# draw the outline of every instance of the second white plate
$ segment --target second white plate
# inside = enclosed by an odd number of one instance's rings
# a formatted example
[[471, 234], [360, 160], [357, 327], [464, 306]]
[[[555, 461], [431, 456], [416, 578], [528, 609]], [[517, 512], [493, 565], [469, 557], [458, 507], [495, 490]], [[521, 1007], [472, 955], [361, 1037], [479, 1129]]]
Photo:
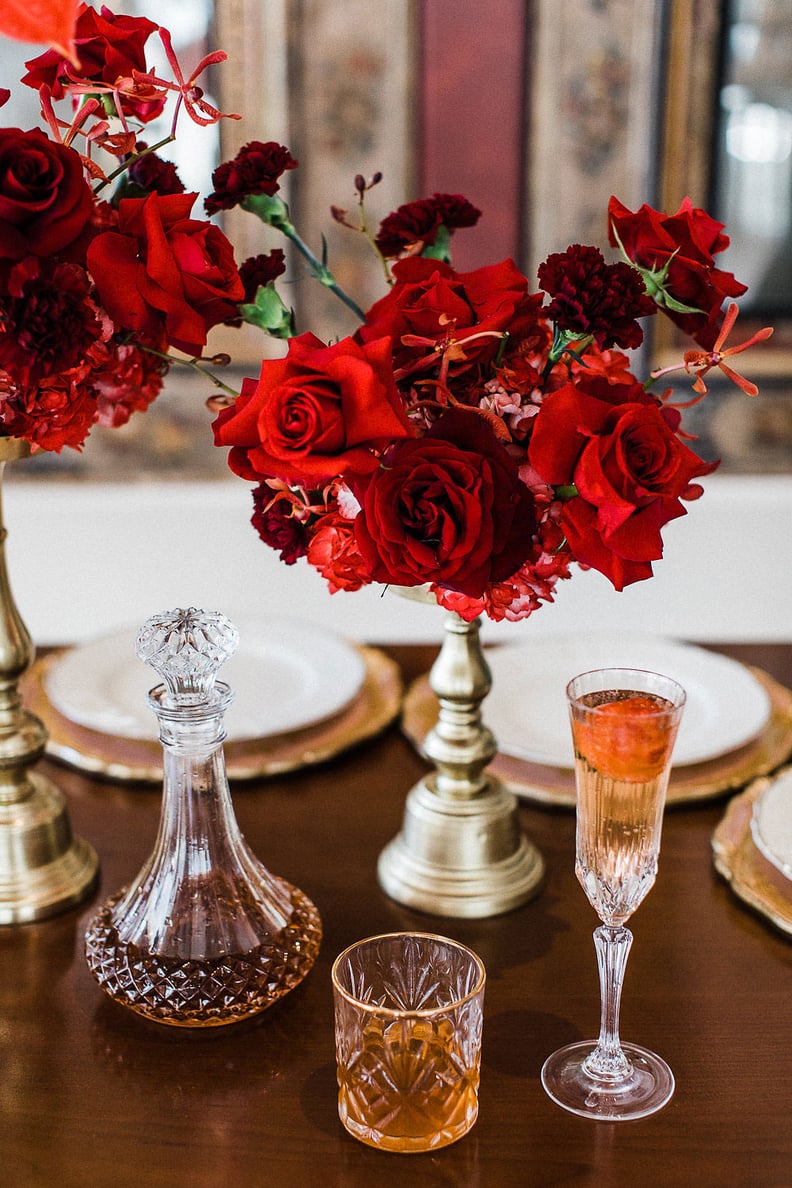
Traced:
[[602, 667], [628, 667], [654, 670], [677, 680], [686, 690], [687, 700], [674, 753], [674, 766], [705, 762], [743, 746], [758, 736], [769, 720], [771, 708], [767, 692], [746, 667], [726, 657], [689, 644], [648, 635], [597, 633], [547, 635], [525, 644], [500, 646], [487, 651], [487, 660], [493, 675], [493, 688], [483, 706], [484, 720], [493, 732], [502, 753], [532, 762], [552, 766], [573, 767], [573, 755], [565, 696], [566, 683], [577, 674]]
[[764, 857], [788, 878], [792, 880], [792, 769], [787, 769], [769, 784], [760, 794], [753, 806], [751, 828], [754, 842]]
[[[232, 687], [236, 696], [225, 717], [229, 741], [260, 739], [311, 726], [343, 710], [361, 690], [365, 673], [364, 661], [356, 649], [343, 638], [320, 627], [297, 620], [277, 617], [234, 621], [240, 632], [240, 648], [220, 671], [220, 678]], [[132, 739], [158, 739], [157, 721], [147, 702], [147, 691], [159, 682], [153, 670], [137, 658], [134, 650], [135, 628], [81, 644], [65, 652], [47, 673], [45, 689], [54, 708], [72, 722], [97, 732]]]

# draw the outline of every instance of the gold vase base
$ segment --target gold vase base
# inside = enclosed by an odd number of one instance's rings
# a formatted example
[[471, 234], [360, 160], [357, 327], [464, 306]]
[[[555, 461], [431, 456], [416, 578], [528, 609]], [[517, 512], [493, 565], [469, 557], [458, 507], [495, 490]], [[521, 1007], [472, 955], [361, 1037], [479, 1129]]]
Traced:
[[50, 782], [37, 773], [29, 773], [28, 779], [33, 791], [22, 800], [0, 805], [0, 925], [26, 923], [46, 918], [64, 911], [82, 901], [94, 889], [98, 874], [98, 858], [93, 848], [81, 838], [72, 835], [63, 795]]
[[406, 906], [435, 915], [462, 918], [484, 918], [509, 912], [527, 902], [539, 891], [544, 875], [544, 862], [537, 848], [520, 831], [516, 800], [499, 781], [491, 777], [485, 790], [470, 799], [454, 800], [440, 797], [434, 789], [432, 775], [414, 786], [407, 799], [402, 830], [381, 853], [378, 865], [380, 887], [394, 900]]

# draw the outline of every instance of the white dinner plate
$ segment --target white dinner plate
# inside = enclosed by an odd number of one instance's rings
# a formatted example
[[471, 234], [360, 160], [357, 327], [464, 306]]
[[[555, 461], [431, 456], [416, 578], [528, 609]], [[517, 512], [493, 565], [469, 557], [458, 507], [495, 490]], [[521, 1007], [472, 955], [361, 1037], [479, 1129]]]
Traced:
[[792, 880], [792, 769], [788, 769], [770, 783], [759, 796], [753, 806], [751, 825], [754, 842], [764, 857], [788, 878]]
[[494, 734], [501, 752], [527, 761], [552, 766], [573, 767], [573, 755], [565, 695], [566, 683], [577, 674], [602, 667], [629, 667], [653, 670], [676, 680], [686, 689], [687, 699], [674, 752], [674, 766], [703, 762], [733, 751], [757, 737], [769, 721], [771, 709], [768, 694], [749, 669], [731, 659], [696, 646], [652, 635], [597, 633], [544, 635], [529, 643], [499, 646], [487, 651], [487, 660], [493, 675], [493, 688], [483, 706], [484, 720]]
[[[341, 637], [318, 626], [283, 617], [262, 618], [253, 620], [233, 620], [240, 631], [239, 649], [222, 668], [218, 677], [230, 686], [236, 695], [225, 717], [229, 741], [260, 739], [315, 725], [345, 708], [360, 693], [365, 675], [365, 663], [356, 648]], [[132, 739], [158, 739], [158, 724], [147, 700], [147, 692], [160, 681], [153, 669], [136, 657], [134, 645], [138, 629], [131, 629], [80, 644], [65, 652], [46, 674], [45, 689], [52, 706], [70, 721], [97, 732]]]

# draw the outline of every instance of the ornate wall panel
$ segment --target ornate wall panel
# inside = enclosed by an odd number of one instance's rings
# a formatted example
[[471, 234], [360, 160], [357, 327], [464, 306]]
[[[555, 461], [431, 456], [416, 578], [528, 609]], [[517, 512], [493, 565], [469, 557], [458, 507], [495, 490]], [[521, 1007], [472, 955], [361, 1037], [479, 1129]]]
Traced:
[[609, 196], [615, 193], [628, 205], [654, 199], [654, 165], [658, 126], [662, 4], [657, 0], [635, 3], [631, 0], [537, 0], [529, 58], [530, 147], [527, 182], [527, 236], [531, 265], [573, 242], [603, 244], [606, 236], [606, 212]]
[[[171, 26], [187, 67], [208, 47], [225, 49], [229, 57], [208, 82], [222, 109], [241, 113], [243, 120], [221, 122], [219, 156], [227, 160], [249, 139], [276, 140], [289, 146], [301, 165], [282, 180], [297, 226], [317, 254], [326, 236], [329, 264], [342, 286], [364, 307], [382, 294], [382, 275], [364, 237], [333, 222], [330, 205], [345, 207], [356, 220], [355, 174], [385, 176], [366, 201], [371, 230], [397, 205], [438, 188], [462, 192], [483, 209], [480, 226], [459, 236], [454, 259], [463, 270], [511, 253], [530, 278], [543, 257], [574, 242], [606, 243], [606, 203], [613, 192], [631, 207], [646, 200], [669, 210], [688, 192], [698, 204], [707, 204], [718, 84], [717, 68], [723, 8], [709, 0], [345, 0], [213, 0], [187, 0], [124, 0], [125, 4]], [[86, 454], [38, 460], [25, 470], [94, 476], [226, 476], [224, 456], [213, 448], [203, 401], [211, 389], [188, 372], [172, 370], [166, 397], [122, 431], [95, 432]], [[767, 383], [749, 412], [743, 397], [727, 392], [701, 406], [699, 433], [731, 470], [792, 469], [788, 379], [791, 330], [780, 324], [762, 365], [775, 373], [776, 392]], [[298, 329], [310, 328], [329, 339], [353, 331], [356, 318], [308, 276], [305, 265], [289, 250], [290, 267], [281, 291], [297, 311]], [[238, 372], [255, 376], [262, 356], [282, 353], [284, 347], [249, 327], [213, 332], [209, 349], [232, 353]], [[242, 211], [231, 211], [222, 220], [240, 259], [284, 244], [281, 236]], [[12, 85], [19, 76], [18, 62], [38, 50], [0, 42], [0, 60]], [[653, 345], [656, 356], [677, 350], [678, 345], [658, 331]], [[4, 122], [35, 123], [37, 115], [6, 108]], [[210, 188], [209, 166], [203, 161], [195, 164], [203, 194]], [[183, 119], [179, 139], [189, 141], [189, 121]], [[773, 8], [790, 0], [765, 0]]]

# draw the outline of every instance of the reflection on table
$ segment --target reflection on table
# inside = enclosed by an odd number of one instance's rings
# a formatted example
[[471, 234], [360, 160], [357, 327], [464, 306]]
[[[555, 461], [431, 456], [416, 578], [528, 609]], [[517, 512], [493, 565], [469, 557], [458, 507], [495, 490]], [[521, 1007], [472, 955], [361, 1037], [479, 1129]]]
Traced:
[[[376, 883], [376, 857], [400, 826], [405, 795], [425, 767], [396, 725], [323, 765], [237, 786], [234, 804], [243, 833], [261, 859], [306, 890], [322, 914], [326, 934], [318, 962], [304, 983], [256, 1022], [197, 1036], [147, 1023], [104, 998], [82, 957], [82, 933], [95, 903], [40, 924], [0, 929], [0, 1108], [5, 1164], [17, 1188], [42, 1185], [259, 1185], [415, 1185], [634, 1184], [779, 1185], [788, 1182], [792, 1163], [792, 1056], [788, 1056], [792, 947], [789, 938], [740, 900], [713, 867], [710, 841], [727, 808], [725, 797], [676, 806], [667, 811], [657, 885], [634, 919], [636, 936], [623, 1008], [622, 1033], [662, 1052], [676, 1074], [677, 1093], [661, 1114], [617, 1129], [576, 1118], [555, 1107], [541, 1090], [538, 1071], [550, 1051], [597, 1029], [596, 976], [590, 945], [595, 918], [583, 900], [573, 872], [574, 814], [565, 808], [522, 803], [521, 822], [546, 859], [546, 882], [537, 899], [513, 913], [484, 921], [452, 921], [408, 911], [386, 898]], [[435, 1155], [406, 1157], [369, 1150], [346, 1135], [337, 1118], [330, 967], [336, 954], [361, 936], [405, 928], [440, 931], [474, 948], [487, 966], [480, 1116], [469, 1136]], [[95, 845], [103, 862], [97, 901], [135, 875], [151, 848], [159, 815], [158, 787], [106, 782], [49, 762], [44, 767], [67, 794], [73, 827]], [[792, 645], [729, 647], [729, 653], [792, 686]], [[430, 647], [392, 648], [407, 684], [427, 669], [435, 654]]]

